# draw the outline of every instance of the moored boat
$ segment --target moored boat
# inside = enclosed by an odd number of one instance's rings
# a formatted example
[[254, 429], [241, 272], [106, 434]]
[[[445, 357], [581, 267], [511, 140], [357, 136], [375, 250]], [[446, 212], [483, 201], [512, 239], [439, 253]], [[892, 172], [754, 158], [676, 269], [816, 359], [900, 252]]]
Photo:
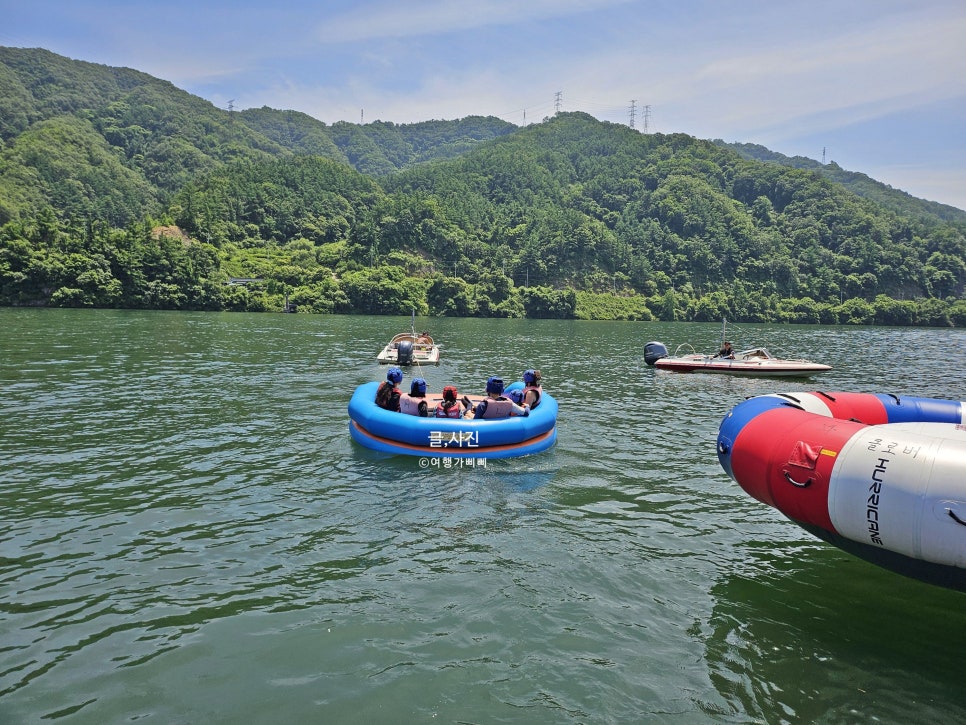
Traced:
[[[374, 403], [379, 382], [368, 382], [357, 387], [348, 404], [350, 434], [355, 441], [368, 448], [386, 453], [428, 457], [465, 458], [502, 458], [522, 456], [546, 450], [555, 444], [558, 403], [546, 390], [541, 395], [540, 404], [526, 416], [486, 420], [419, 417], [382, 409]], [[442, 393], [428, 392], [426, 398], [431, 411], [442, 399]], [[482, 400], [482, 396], [467, 396], [474, 405]], [[506, 390], [522, 387], [522, 383], [516, 383]]]
[[718, 459], [725, 471], [751, 496], [773, 507], [816, 536], [852, 554], [893, 571], [940, 586], [966, 591], [966, 402], [876, 394], [812, 392], [756, 396], [736, 405], [722, 421], [718, 435]]

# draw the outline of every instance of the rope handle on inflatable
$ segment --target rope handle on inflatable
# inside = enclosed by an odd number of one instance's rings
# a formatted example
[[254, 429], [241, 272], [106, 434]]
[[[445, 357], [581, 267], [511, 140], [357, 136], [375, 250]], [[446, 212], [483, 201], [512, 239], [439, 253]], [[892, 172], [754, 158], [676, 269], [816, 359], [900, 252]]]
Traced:
[[816, 394], [820, 395], [824, 397], [833, 402], [835, 402], [836, 398], [828, 393], [823, 391], [816, 391]]
[[814, 482], [814, 479], [810, 477], [806, 481], [802, 482], [797, 481], [791, 477], [788, 471], [783, 471], [783, 475], [788, 482], [797, 487], [802, 488], [806, 488]]
[[791, 395], [786, 393], [777, 393], [775, 397], [781, 397], [793, 402], [781, 401], [784, 406], [792, 407], [796, 409], [804, 411], [805, 409], [800, 403], [798, 399]]
[[966, 526], [966, 522], [962, 519], [951, 509], [947, 508], [946, 511], [949, 516], [956, 522], [961, 525]]
[[900, 397], [898, 395], [890, 393], [887, 393], [887, 395], [895, 400], [896, 405], [901, 405]]

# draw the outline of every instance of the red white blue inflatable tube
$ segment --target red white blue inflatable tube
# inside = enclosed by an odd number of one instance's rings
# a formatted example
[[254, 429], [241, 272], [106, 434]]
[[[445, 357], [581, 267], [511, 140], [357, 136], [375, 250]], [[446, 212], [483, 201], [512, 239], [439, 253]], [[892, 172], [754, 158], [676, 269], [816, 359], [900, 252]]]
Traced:
[[[379, 382], [368, 382], [357, 387], [348, 404], [350, 434], [354, 440], [368, 448], [386, 453], [419, 456], [455, 458], [502, 458], [524, 456], [544, 451], [553, 446], [556, 440], [557, 401], [544, 390], [541, 394], [539, 405], [526, 416], [487, 420], [434, 418], [424, 418], [382, 409], [374, 403]], [[431, 411], [441, 399], [441, 394], [428, 393], [427, 398]], [[521, 381], [507, 387], [508, 391], [523, 385]]]
[[771, 506], [813, 534], [857, 556], [901, 574], [949, 588], [966, 591], [966, 402], [939, 399], [839, 392], [798, 392], [754, 397], [735, 406], [721, 422], [716, 446], [721, 467], [751, 496]]

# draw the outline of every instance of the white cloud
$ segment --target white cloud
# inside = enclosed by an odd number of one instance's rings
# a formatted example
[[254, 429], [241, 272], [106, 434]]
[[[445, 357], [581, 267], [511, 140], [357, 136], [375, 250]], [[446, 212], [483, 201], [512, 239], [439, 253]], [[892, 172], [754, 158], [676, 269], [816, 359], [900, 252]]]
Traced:
[[435, 35], [488, 27], [512, 25], [528, 21], [563, 17], [629, 3], [633, 0], [504, 0], [432, 0], [428, 2], [388, 2], [360, 5], [351, 13], [322, 20], [316, 29], [317, 38], [323, 42], [355, 42], [388, 38]]

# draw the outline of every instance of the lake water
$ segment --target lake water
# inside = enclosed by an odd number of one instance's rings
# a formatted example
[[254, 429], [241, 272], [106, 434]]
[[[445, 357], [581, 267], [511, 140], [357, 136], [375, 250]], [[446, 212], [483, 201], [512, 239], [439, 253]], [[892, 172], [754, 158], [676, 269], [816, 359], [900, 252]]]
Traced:
[[640, 358], [648, 340], [717, 349], [719, 325], [444, 319], [417, 319], [443, 346], [442, 365], [421, 371], [432, 389], [454, 382], [464, 392], [479, 391], [492, 373], [516, 380], [526, 367], [538, 367], [560, 406], [557, 446], [533, 457], [487, 461], [486, 466], [420, 469], [417, 458], [383, 456], [358, 446], [349, 438], [346, 405], [355, 385], [385, 376], [374, 355], [395, 332], [409, 329], [409, 318], [290, 315], [0, 309], [0, 722], [310, 723], [966, 722], [962, 656], [966, 649], [965, 595], [899, 577], [824, 544], [748, 496], [720, 469], [714, 452], [717, 426], [730, 407], [751, 395], [814, 388], [966, 399], [966, 331], [936, 329], [745, 326], [729, 333], [738, 347], [760, 344], [830, 363], [835, 369], [810, 381], [763, 380], [675, 374], [649, 369]]

